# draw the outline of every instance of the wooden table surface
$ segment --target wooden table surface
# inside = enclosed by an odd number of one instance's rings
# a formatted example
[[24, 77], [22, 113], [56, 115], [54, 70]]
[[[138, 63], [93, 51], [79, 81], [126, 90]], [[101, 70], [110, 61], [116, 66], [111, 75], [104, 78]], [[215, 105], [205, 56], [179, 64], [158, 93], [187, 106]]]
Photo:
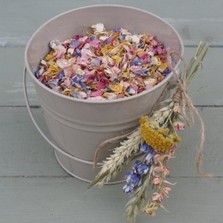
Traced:
[[[0, 66], [2, 79], [0, 83], [0, 140], [1, 144], [0, 153], [0, 222], [5, 223], [82, 223], [93, 222], [120, 223], [125, 222], [124, 209], [127, 197], [121, 190], [122, 185], [107, 186], [100, 190], [94, 189], [87, 191], [87, 184], [72, 177], [62, 170], [56, 160], [52, 149], [37, 132], [29, 116], [25, 105], [23, 93], [22, 77], [24, 62], [24, 51], [27, 41], [35, 30], [46, 21], [52, 17], [67, 10], [83, 6], [98, 4], [119, 4], [137, 7], [155, 13], [173, 25], [182, 37], [185, 48], [185, 57], [190, 58], [200, 40], [209, 40], [210, 48], [203, 65], [203, 69], [194, 80], [190, 88], [190, 95], [201, 113], [206, 125], [206, 133], [205, 154], [203, 165], [204, 170], [212, 173], [213, 177], [209, 179], [202, 179], [197, 175], [194, 162], [199, 135], [199, 125], [182, 133], [184, 141], [178, 146], [177, 158], [170, 161], [171, 171], [171, 181], [177, 182], [165, 204], [169, 212], [159, 210], [157, 217], [148, 219], [146, 215], [140, 214], [136, 221], [140, 223], [148, 222], [171, 223], [223, 223], [223, 139], [222, 135], [223, 121], [223, 90], [222, 86], [223, 78], [222, 74], [223, 60], [223, 0], [168, 0], [140, 0], [136, 1], [130, 0], [67, 0], [63, 1], [53, 0], [20, 0], [16, 1], [10, 0], [0, 0]], [[42, 114], [32, 82], [28, 81], [28, 87], [29, 93], [35, 116], [42, 128], [46, 129]], [[133, 17], [131, 22], [135, 22]]]

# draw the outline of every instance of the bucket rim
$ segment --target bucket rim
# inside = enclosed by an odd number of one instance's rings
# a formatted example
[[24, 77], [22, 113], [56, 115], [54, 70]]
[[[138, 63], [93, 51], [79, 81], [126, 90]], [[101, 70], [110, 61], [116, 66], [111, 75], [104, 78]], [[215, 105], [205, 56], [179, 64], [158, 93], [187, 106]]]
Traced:
[[[31, 36], [28, 41], [26, 45], [25, 52], [24, 57], [25, 55], [25, 66], [29, 74], [34, 82], [38, 85], [45, 90], [50, 93], [66, 100], [68, 100], [81, 103], [94, 104], [107, 104], [120, 103], [131, 100], [137, 99], [137, 98], [147, 94], [150, 92], [154, 91], [158, 88], [167, 83], [169, 79], [173, 76], [173, 72], [171, 71], [166, 78], [159, 83], [151, 88], [152, 89], [145, 90], [135, 95], [123, 98], [106, 100], [80, 99], [64, 95], [55, 91], [54, 91], [46, 86], [37, 79], [34, 74], [31, 70], [27, 59], [28, 57], [28, 50], [30, 46], [33, 39], [41, 29], [54, 20], [63, 16], [69, 13], [70, 13], [81, 10], [86, 9], [101, 7], [108, 7], [106, 8], [112, 7], [129, 9], [141, 12], [152, 16], [161, 21], [171, 28], [172, 30], [175, 34], [179, 41], [180, 45], [180, 51], [181, 49], [180, 56], [182, 57], [184, 53], [184, 47], [183, 42], [179, 34], [175, 28], [168, 22], [159, 16], [151, 12], [136, 7], [118, 4], [93, 4], [95, 5], [90, 5], [76, 8], [65, 11], [55, 16], [48, 20], [40, 26], [37, 29]], [[181, 61], [180, 57], [174, 67], [174, 68], [178, 68]]]

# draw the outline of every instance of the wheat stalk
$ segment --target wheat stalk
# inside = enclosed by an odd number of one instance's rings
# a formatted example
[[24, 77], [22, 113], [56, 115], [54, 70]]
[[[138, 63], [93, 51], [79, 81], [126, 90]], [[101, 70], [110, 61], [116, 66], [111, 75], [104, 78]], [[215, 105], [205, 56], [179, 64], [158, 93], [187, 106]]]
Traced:
[[125, 166], [129, 163], [138, 152], [141, 141], [140, 131], [138, 127], [131, 135], [127, 137], [127, 139], [120, 143], [120, 146], [116, 147], [114, 150], [113, 154], [109, 157], [104, 162], [100, 171], [98, 174], [89, 186], [89, 188], [93, 186], [96, 186], [101, 187], [115, 177], [123, 168]]

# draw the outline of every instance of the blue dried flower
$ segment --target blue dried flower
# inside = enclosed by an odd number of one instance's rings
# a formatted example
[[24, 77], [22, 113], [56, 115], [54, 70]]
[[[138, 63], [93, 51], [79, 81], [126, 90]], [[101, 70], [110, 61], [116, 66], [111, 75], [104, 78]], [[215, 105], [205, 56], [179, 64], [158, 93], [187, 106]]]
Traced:
[[145, 77], [149, 75], [149, 70], [147, 69], [141, 69], [143, 70], [138, 70], [134, 72], [134, 73], [143, 77]]
[[78, 84], [82, 81], [84, 77], [82, 75], [79, 74], [75, 75], [72, 79], [72, 83], [78, 83]]
[[152, 147], [147, 144], [148, 143], [143, 142], [140, 146], [140, 152], [146, 153], [153, 152], [153, 151]]
[[58, 79], [60, 80], [64, 80], [65, 79], [65, 75], [63, 70], [60, 74], [59, 72]]
[[80, 87], [84, 92], [88, 93], [88, 90], [86, 86], [83, 82], [84, 81], [84, 77], [82, 75], [78, 74], [72, 78], [71, 81], [72, 85], [78, 85], [78, 87]]
[[98, 38], [95, 36], [91, 36], [90, 39], [92, 41]]
[[135, 95], [137, 93], [136, 90], [130, 87], [126, 90], [127, 93], [131, 95]]
[[117, 27], [112, 30], [115, 32], [120, 32], [121, 28]]
[[145, 157], [145, 159], [147, 162], [148, 163], [152, 163], [153, 162], [154, 154], [155, 153], [147, 153]]
[[143, 48], [145, 45], [145, 43], [146, 42], [142, 41], [138, 44], [138, 48]]
[[76, 40], [72, 40], [70, 44], [70, 48], [73, 48], [74, 49], [78, 47], [81, 43], [80, 41]]
[[121, 35], [120, 33], [119, 38], [119, 40], [122, 41], [126, 40], [125, 39], [125, 35]]
[[131, 63], [131, 65], [140, 66], [142, 65], [142, 60], [140, 58], [136, 57]]
[[77, 49], [76, 48], [75, 53], [76, 55], [81, 57], [81, 50]]
[[38, 69], [35, 73], [35, 77], [38, 78], [40, 77], [40, 74]]
[[123, 189], [125, 193], [132, 193], [134, 189], [134, 185], [132, 184], [127, 184], [123, 186]]
[[162, 72], [163, 76], [166, 76], [172, 71], [168, 68], [167, 68]]
[[58, 86], [59, 80], [60, 79], [50, 79], [52, 80], [48, 81], [48, 85], [49, 84], [53, 86]]
[[110, 44], [112, 42], [113, 38], [112, 37], [108, 37], [105, 41], [106, 44]]
[[78, 92], [74, 91], [73, 90], [72, 96], [75, 98], [80, 98], [80, 96]]
[[150, 168], [151, 167], [147, 164], [140, 162], [142, 161], [136, 160], [134, 166], [134, 171], [136, 171], [136, 173], [140, 174], [138, 175], [143, 175], [147, 174]]
[[134, 184], [132, 185], [136, 186], [140, 185], [141, 181], [141, 179], [139, 175], [135, 173], [131, 172], [130, 172], [126, 174], [125, 177], [127, 184]]
[[156, 153], [156, 152], [152, 147], [147, 144], [148, 143], [143, 142], [140, 146], [140, 151], [144, 153], [145, 153], [145, 160], [148, 162], [146, 163], [150, 163], [150, 165], [153, 161], [154, 156]]
[[[126, 192], [124, 193], [129, 193], [133, 192], [133, 191], [136, 187], [140, 186], [142, 181], [142, 177], [148, 173], [150, 169], [151, 165], [151, 163], [147, 163], [136, 160], [134, 166], [133, 165], [133, 170], [130, 172], [126, 173], [125, 177], [126, 181], [126, 185], [123, 188], [123, 190]], [[148, 149], [145, 150], [148, 151]], [[145, 144], [144, 147], [145, 149]]]
[[35, 73], [35, 77], [38, 79], [41, 75], [42, 74], [44, 69], [42, 67], [38, 69]]
[[141, 177], [140, 175], [133, 172], [130, 172], [126, 174], [125, 177], [127, 183], [128, 184], [124, 185], [123, 189], [125, 193], [129, 193], [133, 192], [134, 188], [140, 185], [141, 183]]

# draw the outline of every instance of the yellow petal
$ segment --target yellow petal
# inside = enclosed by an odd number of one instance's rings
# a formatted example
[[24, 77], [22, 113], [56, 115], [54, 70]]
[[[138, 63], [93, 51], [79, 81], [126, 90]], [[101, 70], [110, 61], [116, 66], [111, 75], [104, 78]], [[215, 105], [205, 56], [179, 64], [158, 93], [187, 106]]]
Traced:
[[117, 55], [111, 57], [113, 58], [111, 59], [115, 60], [116, 64], [120, 64], [118, 63], [122, 62], [122, 58]]
[[123, 85], [122, 85], [118, 83], [119, 84], [113, 83], [112, 82], [109, 86], [110, 89], [114, 92], [118, 94], [122, 93], [123, 89]]
[[168, 64], [166, 63], [161, 63], [161, 64], [158, 69], [158, 71], [162, 72], [167, 69], [165, 68], [168, 68]]
[[47, 61], [51, 60], [54, 56], [53, 53], [50, 53], [46, 55], [44, 59]]

